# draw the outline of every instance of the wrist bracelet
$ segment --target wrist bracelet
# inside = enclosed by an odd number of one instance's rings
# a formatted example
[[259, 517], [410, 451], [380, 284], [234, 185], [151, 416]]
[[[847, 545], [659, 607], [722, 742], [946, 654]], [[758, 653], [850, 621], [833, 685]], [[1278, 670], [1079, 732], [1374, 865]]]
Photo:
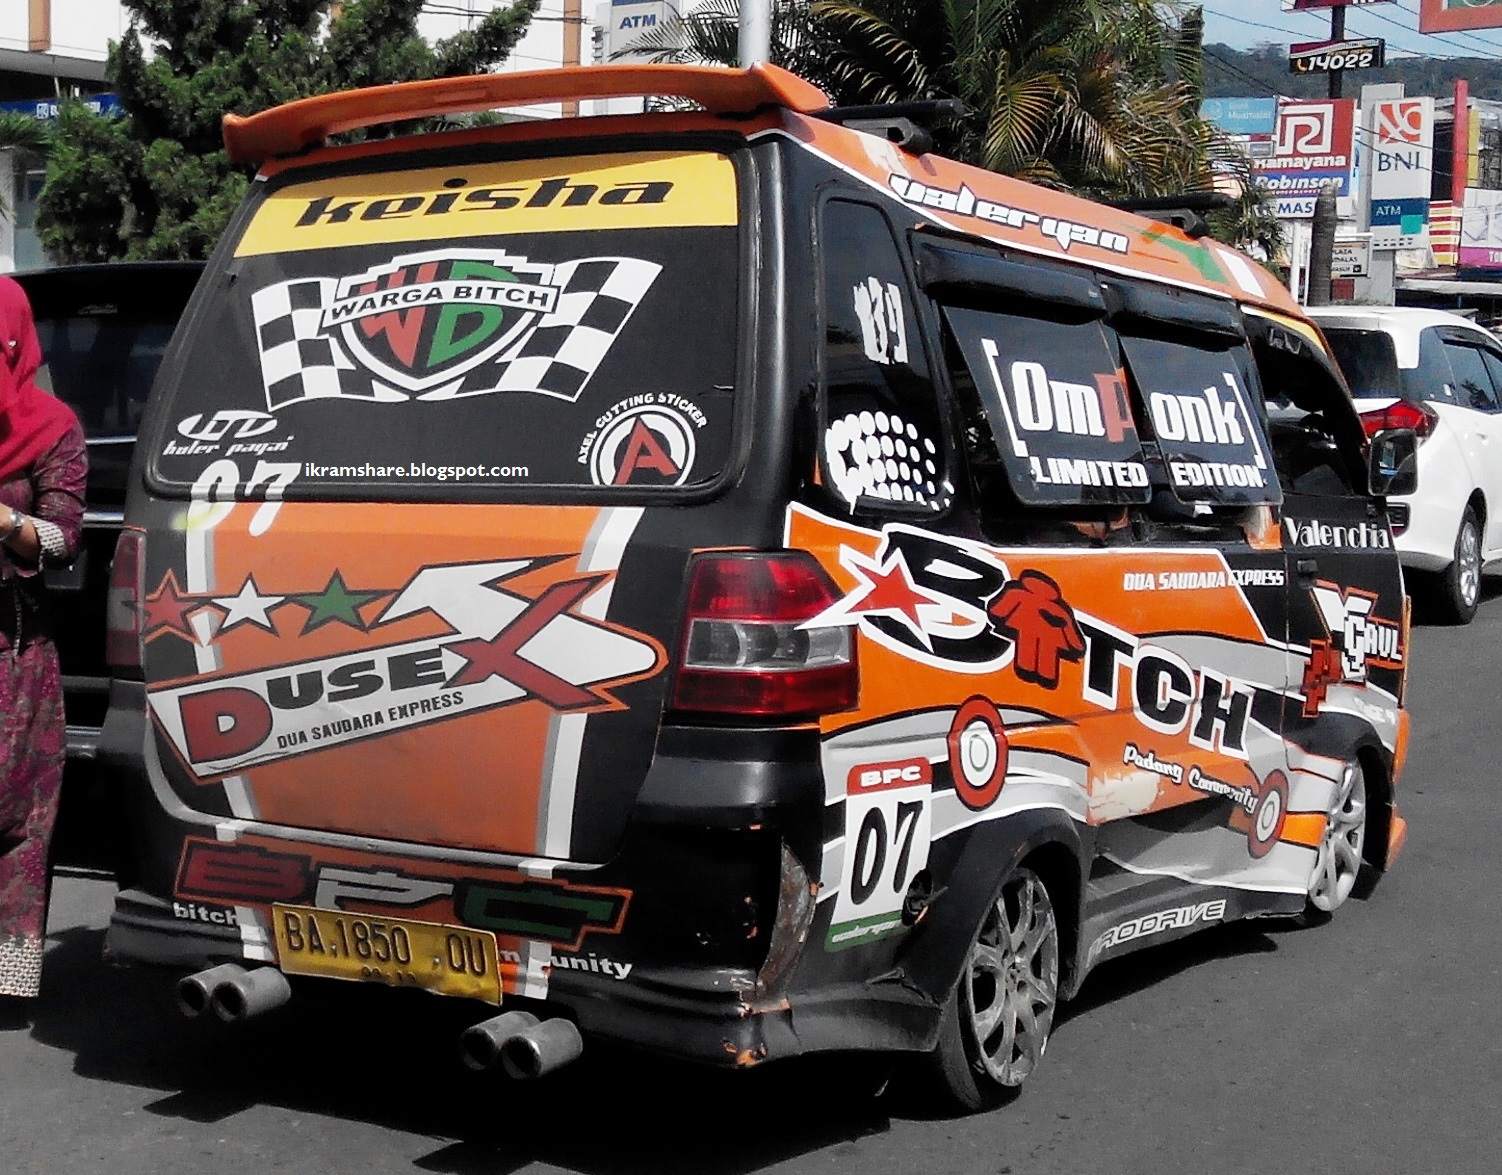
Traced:
[[11, 520], [9, 529], [0, 535], [0, 544], [6, 544], [21, 530], [25, 523], [27, 517], [19, 511], [11, 507]]

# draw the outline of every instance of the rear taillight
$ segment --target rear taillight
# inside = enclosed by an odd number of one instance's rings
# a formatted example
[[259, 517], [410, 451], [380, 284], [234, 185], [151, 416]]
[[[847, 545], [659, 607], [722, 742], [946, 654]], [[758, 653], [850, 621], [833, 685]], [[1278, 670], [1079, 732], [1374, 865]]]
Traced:
[[1420, 439], [1428, 437], [1438, 419], [1437, 414], [1426, 405], [1417, 405], [1401, 399], [1383, 408], [1361, 413], [1362, 424], [1367, 435], [1373, 436], [1382, 431], [1396, 429], [1413, 429]]
[[720, 553], [697, 556], [690, 566], [683, 648], [677, 669], [671, 707], [682, 712], [763, 719], [809, 718], [852, 708], [858, 703], [859, 681], [853, 633], [847, 625], [808, 629], [801, 626], [837, 602], [841, 593], [807, 552], [771, 553]]
[[143, 660], [142, 645], [142, 600], [144, 592], [143, 580], [145, 561], [144, 535], [137, 531], [126, 530], [118, 539], [112, 564], [106, 611], [105, 653], [108, 664], [117, 668], [140, 668]]

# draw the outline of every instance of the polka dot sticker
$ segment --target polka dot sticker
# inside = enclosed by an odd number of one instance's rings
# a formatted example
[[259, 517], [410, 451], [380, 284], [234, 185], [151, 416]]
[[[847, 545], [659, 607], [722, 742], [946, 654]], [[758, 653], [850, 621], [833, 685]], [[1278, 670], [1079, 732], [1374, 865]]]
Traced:
[[931, 438], [921, 436], [916, 425], [896, 413], [864, 411], [848, 414], [832, 422], [825, 435], [825, 458], [838, 496], [852, 507], [862, 497], [923, 505], [937, 512], [948, 503], [949, 482], [937, 483], [937, 446]]

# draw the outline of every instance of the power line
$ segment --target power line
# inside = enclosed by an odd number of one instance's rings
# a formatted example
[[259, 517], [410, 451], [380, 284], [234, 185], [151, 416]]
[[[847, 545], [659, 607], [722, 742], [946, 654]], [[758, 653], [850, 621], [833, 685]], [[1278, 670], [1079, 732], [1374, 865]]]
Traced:
[[[1408, 26], [1397, 21], [1383, 13], [1373, 11], [1368, 15], [1407, 32], [1416, 30], [1409, 30]], [[1457, 41], [1443, 34], [1432, 34], [1426, 33], [1421, 35], [1445, 41], [1446, 43], [1464, 48], [1465, 42]], [[1476, 35], [1476, 42], [1502, 55], [1502, 44], [1487, 41]], [[1418, 17], [1416, 10], [1408, 9], [1397, 3], [1399, 9], [1413, 16]], [[1462, 56], [1483, 59], [1482, 55], [1472, 52]], [[1441, 56], [1436, 53], [1431, 56]]]
[[[1362, 16], [1369, 15], [1404, 32], [1444, 41], [1454, 47], [1467, 48], [1466, 43], [1454, 40], [1445, 34], [1424, 34], [1380, 12], [1367, 10], [1369, 6], [1363, 5], [1359, 10]], [[1291, 39], [1308, 34], [1273, 25], [1220, 12], [1211, 12], [1214, 17], [1251, 27], [1259, 28], [1278, 33], [1284, 38]], [[1399, 46], [1403, 51], [1445, 60], [1466, 59], [1485, 59], [1484, 55], [1472, 51], [1455, 54], [1436, 53], [1428, 49], [1426, 45], [1418, 49]], [[1485, 40], [1477, 35], [1476, 42], [1502, 55], [1502, 44]], [[1418, 17], [1417, 10], [1406, 8], [1400, 2], [1397, 7], [1410, 15]], [[1316, 15], [1318, 10], [1303, 10], [1302, 14]], [[1348, 30], [1347, 36], [1359, 35]]]

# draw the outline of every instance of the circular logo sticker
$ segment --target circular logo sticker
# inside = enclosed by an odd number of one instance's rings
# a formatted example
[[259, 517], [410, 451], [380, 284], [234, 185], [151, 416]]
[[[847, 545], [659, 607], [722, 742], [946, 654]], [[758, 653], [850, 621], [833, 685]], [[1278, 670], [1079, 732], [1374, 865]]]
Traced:
[[949, 761], [957, 797], [971, 810], [982, 810], [994, 802], [1004, 785], [1009, 753], [1003, 722], [995, 706], [986, 698], [974, 697], [965, 702], [957, 711], [948, 735]]
[[627, 411], [611, 419], [595, 436], [588, 457], [591, 479], [597, 485], [681, 485], [690, 477], [696, 449], [693, 425], [683, 413], [672, 407], [657, 405], [644, 405]]
[[1288, 798], [1288, 786], [1286, 776], [1280, 771], [1272, 771], [1263, 783], [1261, 793], [1250, 817], [1250, 826], [1248, 830], [1248, 844], [1250, 855], [1257, 859], [1265, 856], [1278, 841], [1281, 835], [1287, 814]]

